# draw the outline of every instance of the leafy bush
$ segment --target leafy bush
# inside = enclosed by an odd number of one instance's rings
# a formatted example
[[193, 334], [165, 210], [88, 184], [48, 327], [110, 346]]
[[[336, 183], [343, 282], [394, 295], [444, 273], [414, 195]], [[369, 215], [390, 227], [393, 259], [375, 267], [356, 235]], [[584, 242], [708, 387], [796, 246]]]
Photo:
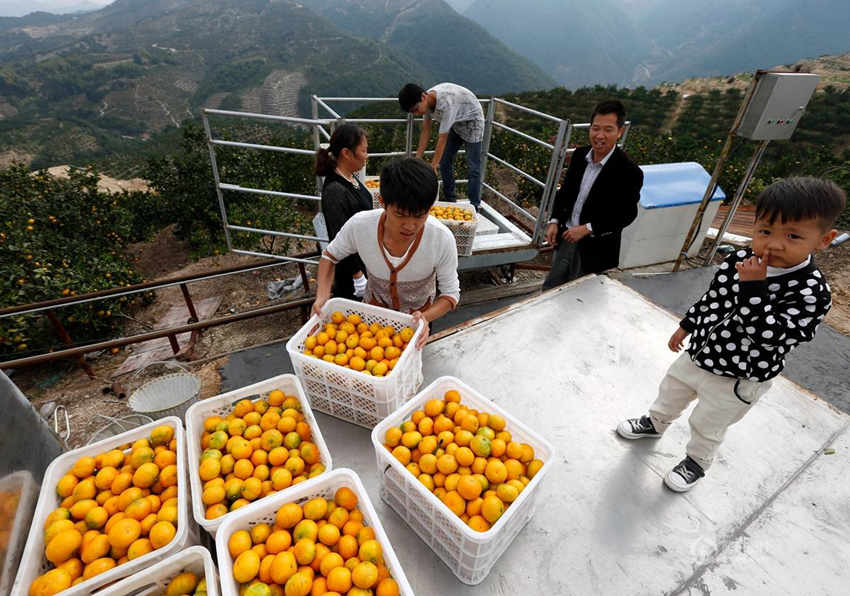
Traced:
[[[166, 197], [154, 211], [163, 223], [177, 223], [176, 234], [189, 242], [196, 253], [206, 255], [226, 250], [226, 244], [205, 134], [197, 124], [186, 123], [178, 150], [149, 160], [145, 176], [159, 197]], [[248, 187], [307, 194], [315, 194], [315, 179], [311, 173], [312, 157], [265, 151], [225, 147], [219, 147], [216, 154], [221, 181]], [[302, 233], [310, 229], [309, 219], [316, 210], [316, 203], [309, 206], [292, 199], [264, 195], [227, 191], [224, 197], [230, 223], [264, 229]], [[305, 146], [307, 136], [304, 132], [273, 133], [262, 127], [224, 127], [216, 133], [217, 137], [278, 146]], [[257, 234], [236, 232], [232, 237], [242, 247], [256, 249]], [[291, 246], [290, 242], [275, 242], [276, 251], [285, 252]]]
[[[55, 178], [43, 171], [32, 173], [19, 164], [0, 171], [0, 271], [0, 303], [7, 305], [22, 304], [97, 291], [141, 281], [124, 254], [127, 244], [134, 239], [134, 193], [110, 194], [97, 192], [98, 175], [91, 170], [71, 172], [70, 180]], [[114, 332], [119, 325], [117, 310], [131, 299], [124, 297], [113, 300], [57, 309], [56, 314], [73, 339], [78, 342], [101, 338]], [[0, 319], [0, 354], [39, 352], [59, 345], [42, 316], [24, 316]]]

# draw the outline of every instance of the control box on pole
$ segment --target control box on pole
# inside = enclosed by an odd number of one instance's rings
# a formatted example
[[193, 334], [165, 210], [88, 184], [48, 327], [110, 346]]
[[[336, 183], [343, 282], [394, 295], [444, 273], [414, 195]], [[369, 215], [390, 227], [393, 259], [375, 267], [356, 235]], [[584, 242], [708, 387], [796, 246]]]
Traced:
[[748, 105], [737, 134], [742, 137], [753, 140], [786, 140], [792, 136], [820, 79], [819, 75], [806, 73], [778, 73], [768, 72], [762, 74], [752, 98]]

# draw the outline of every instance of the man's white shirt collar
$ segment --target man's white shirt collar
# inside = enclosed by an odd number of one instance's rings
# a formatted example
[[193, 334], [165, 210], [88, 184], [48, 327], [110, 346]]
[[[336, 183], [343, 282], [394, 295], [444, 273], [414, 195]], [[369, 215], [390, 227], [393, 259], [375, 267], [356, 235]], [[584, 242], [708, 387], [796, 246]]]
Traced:
[[[600, 167], [604, 166], [613, 153], [617, 147], [616, 143], [612, 149], [597, 163]], [[591, 147], [590, 151], [586, 154], [585, 159], [589, 165], [594, 165], [593, 156], [593, 148]]]

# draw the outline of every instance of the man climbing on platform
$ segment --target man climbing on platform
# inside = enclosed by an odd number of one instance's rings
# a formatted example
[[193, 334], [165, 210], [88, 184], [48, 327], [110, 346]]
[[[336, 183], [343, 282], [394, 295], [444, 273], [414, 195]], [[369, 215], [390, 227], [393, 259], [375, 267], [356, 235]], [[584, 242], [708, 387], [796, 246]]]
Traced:
[[481, 155], [485, 121], [480, 102], [473, 92], [459, 85], [445, 82], [437, 84], [426, 91], [418, 85], [411, 83], [404, 86], [398, 94], [399, 103], [403, 111], [424, 117], [423, 124], [415, 157], [422, 158], [427, 147], [431, 132], [432, 119], [440, 123], [439, 134], [431, 164], [435, 171], [439, 168], [443, 184], [443, 196], [445, 201], [456, 202], [455, 179], [453, 169], [454, 159], [461, 146], [465, 146], [468, 171], [467, 196], [477, 210], [480, 204], [481, 182]]

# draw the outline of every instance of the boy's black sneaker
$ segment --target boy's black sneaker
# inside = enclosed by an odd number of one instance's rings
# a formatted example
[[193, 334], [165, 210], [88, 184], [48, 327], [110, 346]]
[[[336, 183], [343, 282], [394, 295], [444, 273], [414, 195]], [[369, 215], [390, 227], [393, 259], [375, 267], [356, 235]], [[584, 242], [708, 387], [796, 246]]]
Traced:
[[633, 418], [622, 421], [617, 427], [616, 431], [622, 437], [628, 439], [653, 438], [658, 438], [662, 435], [657, 432], [648, 416], [643, 416], [639, 418]]
[[679, 493], [689, 491], [705, 473], [701, 467], [692, 459], [687, 456], [678, 464], [665, 476], [664, 483], [669, 489]]

